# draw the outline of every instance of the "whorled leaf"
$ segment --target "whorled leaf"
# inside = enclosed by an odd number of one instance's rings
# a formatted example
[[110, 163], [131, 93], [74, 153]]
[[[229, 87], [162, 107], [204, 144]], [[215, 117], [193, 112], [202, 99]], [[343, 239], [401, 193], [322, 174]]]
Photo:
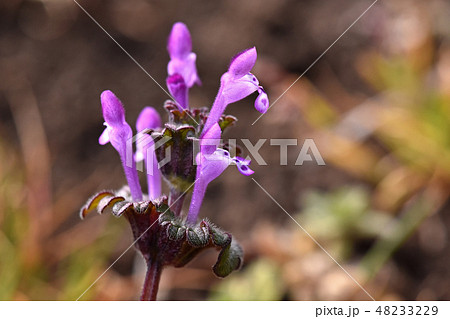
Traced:
[[112, 212], [112, 213], [115, 217], [119, 217], [123, 215], [126, 211], [130, 211], [134, 209], [133, 204], [132, 202], [124, 201], [116, 203], [113, 207]]
[[242, 264], [243, 260], [243, 251], [241, 247], [236, 242], [232, 241], [231, 243], [224, 248], [222, 250], [219, 254], [218, 259], [216, 263], [213, 267], [214, 273], [219, 277], [224, 277], [228, 276], [231, 272], [240, 268]]
[[80, 219], [84, 219], [88, 213], [92, 212], [93, 210], [97, 210], [98, 213], [101, 214], [108, 208], [112, 208], [116, 204], [125, 200], [124, 196], [117, 196], [114, 192], [110, 191], [103, 191], [96, 194], [90, 198], [80, 211]]
[[169, 114], [169, 118], [171, 123], [178, 125], [187, 125], [191, 126], [195, 128], [197, 134], [200, 133], [203, 127], [203, 123], [205, 123], [207, 115], [209, 111], [207, 107], [201, 108], [187, 109], [180, 111], [176, 105], [172, 100], [165, 101], [164, 106]]
[[[180, 111], [176, 105], [172, 100], [167, 100], [164, 105], [169, 115], [170, 122], [178, 126], [181, 125], [187, 125], [191, 126], [195, 129], [196, 137], [199, 137], [202, 132], [205, 123], [208, 117], [209, 112], [209, 108], [205, 107], [199, 108], [187, 109]], [[237, 121], [236, 117], [229, 115], [222, 115], [219, 120], [218, 123], [223, 133], [228, 127], [231, 127]]]
[[219, 120], [218, 123], [223, 133], [228, 127], [231, 127], [237, 120], [237, 118], [233, 116], [229, 115], [222, 115]]
[[213, 267], [214, 273], [220, 277], [225, 277], [235, 270], [239, 269], [242, 263], [243, 255], [241, 247], [232, 240], [232, 236], [215, 225], [208, 220], [203, 220], [196, 226], [186, 225], [185, 221], [171, 211], [167, 201], [167, 197], [163, 196], [157, 200], [149, 201], [131, 202], [128, 188], [125, 187], [117, 192], [107, 191], [100, 192], [92, 197], [81, 210], [80, 215], [82, 219], [90, 212], [96, 209], [98, 213], [103, 213], [105, 209], [110, 208], [114, 216], [119, 217], [124, 215], [130, 224], [135, 240], [135, 245], [145, 258], [158, 261], [161, 265], [172, 265], [176, 267], [181, 267], [185, 265], [204, 249], [213, 248], [220, 250], [217, 262]]
[[232, 236], [207, 220], [203, 220], [196, 227], [191, 227], [184, 225], [182, 220], [174, 216], [172, 212], [168, 214], [160, 215], [159, 222], [160, 226], [165, 230], [168, 240], [176, 242], [180, 245], [179, 251], [171, 262], [174, 267], [182, 267], [195, 257], [198, 253], [207, 248], [215, 248], [221, 250], [216, 263], [213, 267], [214, 273], [220, 277], [225, 277], [234, 271], [239, 269], [243, 260], [243, 253], [242, 249], [237, 243], [232, 240]]

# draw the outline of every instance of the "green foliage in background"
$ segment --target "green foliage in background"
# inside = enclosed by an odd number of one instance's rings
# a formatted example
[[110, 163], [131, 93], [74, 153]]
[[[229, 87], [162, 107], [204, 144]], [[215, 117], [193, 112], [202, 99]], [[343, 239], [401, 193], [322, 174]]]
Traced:
[[343, 257], [349, 256], [352, 252], [352, 247], [355, 242], [362, 238], [374, 238], [379, 234], [389, 221], [390, 217], [384, 213], [374, 210], [370, 208], [370, 194], [364, 188], [358, 187], [343, 187], [328, 193], [316, 191], [310, 191], [303, 196], [302, 205], [304, 207], [301, 214], [297, 218], [314, 238], [325, 239], [334, 251]]
[[274, 262], [268, 259], [263, 258], [251, 263], [248, 267], [232, 275], [226, 280], [221, 281], [217, 286], [213, 288], [209, 300], [229, 301], [237, 301], [241, 300], [262, 301], [279, 300], [282, 298], [284, 289], [279, 266]]
[[[98, 239], [88, 246], [84, 247], [78, 247], [72, 244], [68, 247], [52, 245], [66, 251], [60, 252], [49, 252], [47, 246], [57, 238], [57, 232], [51, 234], [38, 246], [33, 246], [29, 236], [30, 224], [32, 216], [27, 213], [26, 204], [26, 194], [27, 190], [22, 169], [13, 152], [6, 152], [6, 147], [0, 142], [0, 264], [0, 300], [21, 300], [25, 299], [38, 300], [76, 300], [108, 266], [108, 261], [119, 237], [118, 234], [122, 233], [123, 225], [112, 219]], [[37, 247], [44, 256], [34, 259], [29, 247]], [[83, 298], [88, 300], [95, 295], [96, 290], [94, 286]]]

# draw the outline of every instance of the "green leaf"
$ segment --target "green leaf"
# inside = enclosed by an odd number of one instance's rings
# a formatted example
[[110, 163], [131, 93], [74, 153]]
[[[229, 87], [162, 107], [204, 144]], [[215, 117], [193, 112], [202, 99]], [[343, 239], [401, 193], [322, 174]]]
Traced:
[[207, 227], [203, 227], [201, 226], [193, 229], [189, 229], [187, 233], [187, 239], [189, 243], [190, 244], [195, 247], [202, 247], [207, 245], [209, 241], [209, 232]]
[[167, 228], [167, 234], [169, 239], [172, 240], [178, 241], [184, 239], [184, 237], [186, 233], [186, 227], [177, 225], [170, 224]]
[[237, 118], [233, 116], [229, 115], [223, 115], [220, 119], [218, 125], [219, 123], [220, 129], [221, 127], [222, 132], [227, 128], [233, 125], [237, 120]]
[[231, 244], [232, 238], [230, 234], [225, 232], [219, 228], [214, 225], [209, 224], [212, 240], [214, 245], [222, 247], [225, 247]]
[[243, 250], [236, 242], [232, 241], [229, 245], [220, 252], [218, 259], [216, 263], [213, 268], [214, 273], [219, 277], [226, 277], [232, 272], [239, 269], [243, 261]]

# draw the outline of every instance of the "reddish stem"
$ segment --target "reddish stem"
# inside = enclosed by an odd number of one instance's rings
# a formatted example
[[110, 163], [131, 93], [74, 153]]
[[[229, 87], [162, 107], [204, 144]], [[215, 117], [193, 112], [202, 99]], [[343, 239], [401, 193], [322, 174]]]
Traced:
[[153, 262], [149, 260], [147, 262], [147, 270], [145, 279], [140, 300], [143, 301], [155, 301], [157, 296], [160, 279], [162, 272], [162, 266], [157, 262]]

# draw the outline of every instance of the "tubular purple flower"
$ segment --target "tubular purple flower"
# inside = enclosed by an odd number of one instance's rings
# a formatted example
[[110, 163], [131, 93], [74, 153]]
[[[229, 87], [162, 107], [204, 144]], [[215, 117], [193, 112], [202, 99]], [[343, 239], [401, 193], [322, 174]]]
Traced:
[[197, 168], [196, 181], [187, 218], [187, 222], [191, 224], [195, 224], [197, 219], [204, 196], [209, 183], [222, 174], [222, 173], [231, 163], [235, 163], [242, 174], [248, 176], [254, 173], [248, 166], [251, 161], [236, 157], [231, 158], [229, 152], [218, 147], [220, 141], [221, 133], [220, 127], [218, 123], [215, 123], [204, 135], [200, 140], [200, 151], [196, 157]]
[[183, 78], [180, 74], [176, 73], [168, 77], [166, 81], [168, 89], [171, 94], [175, 99], [177, 107], [182, 111], [185, 109], [189, 108], [188, 105], [188, 89], [185, 82]]
[[250, 72], [256, 62], [257, 54], [256, 49], [253, 47], [242, 52], [232, 59], [228, 71], [222, 75], [220, 88], [210, 112], [202, 134], [204, 134], [218, 121], [228, 105], [244, 98], [257, 91], [259, 94], [255, 102], [255, 107], [259, 112], [264, 113], [268, 110], [269, 102], [268, 97], [264, 90], [255, 76]]
[[180, 74], [183, 78], [187, 88], [191, 88], [194, 84], [201, 85], [201, 82], [198, 76], [196, 66], [196, 54], [192, 52], [192, 43], [190, 34], [188, 28], [184, 23], [178, 22], [173, 25], [168, 41], [168, 45], [167, 48], [171, 59], [167, 68], [169, 76], [176, 74]]
[[105, 131], [100, 135], [99, 142], [102, 146], [109, 142], [118, 151], [133, 200], [138, 201], [142, 200], [142, 193], [135, 164], [133, 160], [127, 162], [128, 152], [132, 152], [132, 148], [128, 147], [130, 139], [131, 139], [133, 134], [131, 128], [125, 120], [125, 111], [121, 102], [111, 91], [107, 90], [101, 93], [102, 114], [105, 120]]
[[145, 107], [141, 112], [136, 123], [136, 127], [139, 135], [140, 135], [137, 141], [135, 159], [137, 161], [144, 160], [146, 167], [148, 190], [149, 199], [152, 200], [159, 198], [161, 195], [161, 175], [158, 167], [158, 163], [155, 152], [153, 138], [144, 131], [151, 129], [155, 129], [161, 127], [161, 119], [157, 111], [151, 107]]

